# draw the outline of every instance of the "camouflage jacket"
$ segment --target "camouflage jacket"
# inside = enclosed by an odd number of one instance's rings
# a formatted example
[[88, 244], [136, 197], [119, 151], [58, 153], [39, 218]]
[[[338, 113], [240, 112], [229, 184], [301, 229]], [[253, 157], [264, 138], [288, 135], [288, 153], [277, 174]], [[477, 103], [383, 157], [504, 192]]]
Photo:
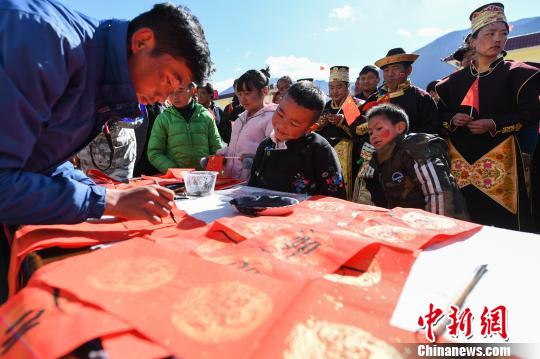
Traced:
[[80, 169], [85, 172], [89, 169], [97, 169], [118, 180], [125, 180], [132, 177], [137, 153], [137, 145], [134, 129], [142, 123], [142, 119], [138, 119], [134, 121], [119, 121], [115, 122], [109, 127], [113, 150], [111, 160], [111, 147], [104, 132], [101, 132], [93, 141], [77, 154], [80, 161]]

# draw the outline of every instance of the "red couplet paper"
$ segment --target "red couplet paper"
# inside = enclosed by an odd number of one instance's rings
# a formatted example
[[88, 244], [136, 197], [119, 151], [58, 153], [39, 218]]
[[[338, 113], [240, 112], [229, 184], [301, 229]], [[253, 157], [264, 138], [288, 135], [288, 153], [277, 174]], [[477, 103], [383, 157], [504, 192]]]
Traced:
[[345, 301], [358, 310], [369, 312], [385, 320], [390, 320], [391, 317], [411, 268], [415, 260], [414, 253], [382, 246], [372, 257], [354, 258], [343, 264], [341, 268], [335, 272], [313, 282], [314, 286], [320, 288], [321, 292], [335, 293]]
[[218, 190], [222, 190], [226, 189], [231, 188], [239, 184], [245, 183], [245, 181], [233, 178], [225, 177], [218, 177], [216, 180], [215, 189]]
[[140, 177], [144, 180], [150, 180], [156, 183], [164, 186], [169, 184], [182, 183], [184, 182], [184, 174], [196, 170], [193, 168], [169, 168], [166, 173], [158, 176], [151, 176], [143, 175]]
[[192, 217], [188, 216], [179, 220], [176, 226], [162, 227], [142, 236], [142, 237], [160, 245], [170, 250], [182, 253], [195, 253], [199, 249], [206, 252], [216, 250], [226, 246], [226, 243], [213, 240], [205, 236], [211, 226]]
[[[271, 254], [256, 246], [245, 246], [241, 245], [226, 245], [220, 249], [209, 251], [204, 251], [198, 250], [196, 254], [205, 260], [215, 263], [239, 269], [254, 274], [260, 275], [262, 281], [266, 277], [271, 277], [278, 280], [291, 283], [304, 281], [308, 278], [314, 278], [320, 276], [320, 273], [315, 269], [285, 261], [280, 260]], [[204, 249], [213, 248], [207, 245]], [[223, 242], [213, 241], [217, 243]]]
[[108, 335], [129, 332], [133, 328], [116, 317], [91, 306], [83, 304], [65, 293], [57, 292], [50, 288], [33, 286], [24, 289], [0, 308], [0, 334], [2, 346], [0, 348], [0, 357], [21, 359], [28, 358], [58, 358], [68, 354], [81, 345], [93, 339]]
[[389, 323], [393, 311], [414, 259], [411, 253], [381, 247], [365, 272], [348, 275], [332, 274], [309, 283], [296, 298], [281, 320], [266, 337], [255, 357], [260, 358], [282, 358], [371, 357], [396, 358], [406, 357], [398, 343], [414, 342], [414, 334], [392, 327]]
[[349, 229], [354, 232], [369, 236], [374, 241], [384, 245], [413, 251], [425, 248], [436, 243], [447, 241], [447, 242], [461, 240], [469, 237], [481, 229], [481, 225], [469, 222], [462, 221], [417, 209], [406, 208], [394, 208], [383, 216], [374, 218], [370, 216], [360, 213], [356, 216], [354, 221], [349, 224]]
[[120, 222], [103, 224], [85, 222], [80, 224], [70, 225], [28, 225], [16, 232], [11, 249], [11, 255], [8, 279], [10, 295], [16, 294], [17, 286], [17, 277], [21, 264], [24, 259], [30, 252], [47, 248], [55, 247], [72, 248], [81, 248], [117, 240], [124, 240], [129, 238], [129, 233], [126, 227]]
[[154, 224], [145, 220], [120, 220], [113, 222], [103, 221], [86, 222], [69, 225], [28, 225], [16, 232], [12, 245], [10, 266], [8, 280], [11, 296], [17, 291], [17, 277], [22, 261], [30, 252], [53, 247], [70, 248], [82, 248], [114, 241], [122, 241], [137, 236], [149, 235], [159, 229], [172, 227], [174, 232], [178, 232], [183, 228], [191, 228], [204, 225], [204, 223], [193, 218], [183, 211], [173, 207], [171, 216], [163, 218], [161, 224]]
[[172, 356], [172, 352], [144, 337], [135, 331], [132, 331], [124, 333], [102, 336], [101, 340], [103, 348], [107, 354], [107, 358], [112, 359], [136, 359], [159, 358], [166, 358]]
[[389, 211], [388, 209], [361, 204], [351, 202], [331, 197], [314, 196], [296, 206], [294, 212], [290, 215], [279, 218], [288, 223], [296, 223], [316, 226], [329, 227], [339, 227], [346, 228], [360, 213], [364, 216], [371, 218], [382, 216]]
[[209, 232], [221, 234], [237, 244], [235, 248], [254, 251], [258, 250], [267, 253], [284, 262], [305, 267], [310, 269], [306, 275], [311, 278], [330, 273], [352, 258], [368, 258], [382, 246], [414, 252], [441, 241], [465, 239], [482, 227], [479, 225], [433, 214], [421, 210], [396, 208], [392, 210], [382, 210], [372, 207], [357, 208], [345, 201], [334, 199], [318, 198], [313, 201], [306, 201], [298, 205], [292, 215], [281, 217], [279, 222], [267, 217], [250, 217], [238, 216], [230, 218], [222, 218], [214, 222]]
[[233, 230], [247, 239], [236, 246], [242, 248], [263, 251], [283, 262], [305, 268], [316, 277], [333, 271], [370, 243], [361, 236], [350, 237], [350, 233], [344, 234], [341, 229], [331, 230], [322, 227], [303, 225], [292, 226], [287, 223], [270, 223], [260, 218], [246, 219], [229, 227], [229, 231]]
[[95, 183], [100, 184], [119, 184], [122, 182], [109, 176], [103, 172], [99, 170], [95, 169], [88, 169], [86, 173]]
[[132, 324], [137, 331], [181, 357], [196, 358], [220, 357], [225, 353], [231, 357], [242, 358], [251, 356], [267, 332], [281, 316], [305, 282], [286, 283], [267, 277], [261, 280], [261, 276], [234, 268], [209, 262], [194, 256], [170, 251], [145, 239], [132, 239], [94, 253], [66, 259], [49, 270], [35, 272], [32, 284], [42, 283], [68, 291], [83, 300], [94, 304]]

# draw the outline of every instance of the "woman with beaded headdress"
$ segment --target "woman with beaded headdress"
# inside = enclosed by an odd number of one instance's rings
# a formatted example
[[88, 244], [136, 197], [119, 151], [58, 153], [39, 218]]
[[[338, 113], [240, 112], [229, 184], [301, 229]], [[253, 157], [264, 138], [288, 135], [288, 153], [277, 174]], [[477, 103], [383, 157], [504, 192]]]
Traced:
[[504, 12], [504, 6], [499, 3], [490, 3], [477, 9], [470, 15], [471, 25], [471, 35], [470, 46], [475, 50], [475, 57], [470, 65], [454, 73], [437, 84], [436, 90], [440, 98], [439, 107], [443, 121], [447, 124], [449, 131], [449, 144], [453, 174], [457, 181], [466, 200], [471, 218], [474, 222], [517, 230], [530, 230], [532, 225], [530, 205], [526, 187], [520, 148], [516, 136], [523, 127], [537, 125], [540, 117], [539, 87], [536, 85], [540, 70], [521, 62], [505, 61], [503, 56], [509, 28]]

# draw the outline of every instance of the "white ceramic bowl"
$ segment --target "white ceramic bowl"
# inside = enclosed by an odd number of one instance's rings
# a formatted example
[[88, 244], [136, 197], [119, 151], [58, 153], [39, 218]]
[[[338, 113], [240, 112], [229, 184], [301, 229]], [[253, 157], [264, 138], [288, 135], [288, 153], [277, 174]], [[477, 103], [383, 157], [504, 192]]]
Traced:
[[206, 196], [211, 195], [214, 191], [214, 189], [218, 172], [214, 171], [194, 171], [183, 174], [184, 181], [187, 194], [193, 196]]

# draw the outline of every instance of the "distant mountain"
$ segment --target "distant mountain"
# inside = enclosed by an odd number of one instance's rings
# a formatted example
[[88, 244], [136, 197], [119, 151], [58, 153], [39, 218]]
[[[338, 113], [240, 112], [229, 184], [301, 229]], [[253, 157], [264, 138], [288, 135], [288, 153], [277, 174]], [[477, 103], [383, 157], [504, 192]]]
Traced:
[[[467, 34], [469, 30], [461, 30], [452, 32], [442, 36], [425, 46], [414, 52], [421, 55], [414, 65], [413, 72], [411, 76], [412, 81], [417, 87], [425, 88], [430, 81], [446, 76], [454, 71], [453, 67], [440, 60], [450, 54], [458, 48]], [[519, 20], [512, 22], [512, 30], [509, 36], [517, 36], [540, 31], [540, 17], [534, 17]]]

